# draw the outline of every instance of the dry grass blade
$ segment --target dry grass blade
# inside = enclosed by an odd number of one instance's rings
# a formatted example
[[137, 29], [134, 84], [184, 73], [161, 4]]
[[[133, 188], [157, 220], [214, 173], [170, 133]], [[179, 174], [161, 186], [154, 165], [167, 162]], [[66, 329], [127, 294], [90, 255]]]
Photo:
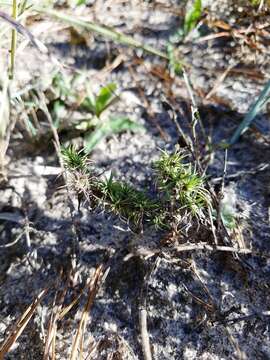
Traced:
[[17, 21], [15, 20], [6, 13], [2, 11], [0, 11], [0, 18], [6, 22], [11, 26], [19, 33], [28, 39], [32, 44], [34, 46], [40, 51], [43, 52], [47, 52], [47, 48], [41, 42], [35, 38], [33, 34], [24, 26]]
[[55, 360], [56, 335], [57, 333], [57, 323], [60, 318], [62, 307], [68, 288], [68, 278], [67, 280], [64, 287], [60, 292], [56, 293], [53, 305], [53, 309], [51, 315], [48, 327], [47, 338], [46, 337], [45, 348], [43, 358], [45, 360]]
[[59, 315], [59, 320], [62, 320], [66, 315], [79, 301], [84, 291], [89, 285], [90, 284], [86, 284], [86, 286], [81, 289], [79, 293], [71, 303], [62, 309]]
[[7, 338], [2, 345], [0, 349], [0, 360], [3, 360], [5, 356], [16, 341], [22, 333], [35, 312], [36, 309], [46, 294], [48, 290], [49, 289], [43, 289], [39, 294], [32, 303], [26, 310], [21, 317], [17, 322], [15, 325], [14, 329]]
[[100, 280], [103, 274], [103, 267], [101, 264], [96, 270], [93, 278], [89, 286], [88, 297], [87, 301], [84, 308], [78, 328], [73, 342], [70, 360], [76, 360], [77, 358], [78, 351], [79, 351], [79, 355], [81, 360], [83, 357], [83, 344], [84, 334], [89, 314], [89, 312], [94, 301], [98, 288]]

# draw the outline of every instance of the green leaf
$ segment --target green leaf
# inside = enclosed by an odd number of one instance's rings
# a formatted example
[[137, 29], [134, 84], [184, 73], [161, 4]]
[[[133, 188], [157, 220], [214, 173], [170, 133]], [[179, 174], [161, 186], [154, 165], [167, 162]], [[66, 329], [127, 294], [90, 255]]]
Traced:
[[116, 84], [112, 83], [109, 84], [101, 89], [96, 99], [96, 115], [99, 116], [117, 97], [117, 96], [114, 95], [114, 93], [117, 87]]
[[129, 119], [124, 117], [115, 117], [111, 118], [100, 126], [98, 127], [86, 137], [85, 142], [85, 149], [87, 153], [90, 153], [94, 148], [101, 140], [102, 139], [111, 135], [114, 134], [129, 130], [132, 131], [136, 131], [143, 128], [142, 126], [137, 124]]
[[81, 104], [83, 108], [90, 112], [98, 117], [100, 116], [102, 112], [108, 108], [112, 103], [118, 99], [118, 96], [114, 95], [114, 93], [117, 87], [115, 83], [111, 83], [100, 89], [99, 94], [95, 97], [88, 89], [88, 95]]
[[81, 105], [83, 109], [87, 110], [88, 111], [92, 114], [95, 115], [96, 113], [96, 105], [95, 100], [93, 101], [90, 97], [86, 96]]
[[187, 11], [184, 22], [184, 34], [186, 35], [193, 29], [194, 29], [202, 14], [202, 7], [201, 0], [195, 0], [190, 10], [188, 11]]
[[173, 76], [176, 75], [180, 75], [182, 74], [182, 70], [183, 68], [181, 63], [176, 59], [175, 52], [175, 48], [173, 44], [169, 43], [168, 43], [167, 47], [167, 51], [169, 59], [169, 67], [171, 71]]
[[56, 129], [58, 129], [59, 126], [61, 121], [61, 112], [63, 115], [63, 113], [65, 109], [65, 102], [60, 99], [57, 99], [53, 104], [52, 116], [53, 118], [53, 123]]
[[78, 0], [77, 2], [77, 6], [83, 5], [86, 4], [86, 0]]

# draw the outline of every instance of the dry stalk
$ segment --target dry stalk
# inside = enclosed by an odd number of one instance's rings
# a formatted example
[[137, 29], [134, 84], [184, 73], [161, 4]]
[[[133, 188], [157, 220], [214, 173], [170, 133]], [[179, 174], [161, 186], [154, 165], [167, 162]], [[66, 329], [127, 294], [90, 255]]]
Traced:
[[[56, 292], [53, 304], [53, 307], [48, 327], [47, 336], [45, 344], [45, 348], [43, 358], [45, 360], [55, 360], [56, 337], [57, 331], [57, 323], [60, 318], [60, 315], [63, 304], [68, 288], [68, 283], [69, 279], [68, 276], [63, 289], [63, 290], [59, 292]], [[57, 287], [61, 284], [58, 282]]]
[[42, 290], [32, 303], [26, 310], [20, 318], [16, 323], [13, 330], [7, 338], [2, 345], [0, 349], [0, 360], [4, 360], [5, 356], [16, 341], [22, 333], [35, 312], [38, 306], [48, 291], [48, 287], [47, 289]]
[[144, 360], [152, 360], [152, 356], [151, 351], [149, 336], [147, 328], [147, 311], [145, 308], [141, 308], [139, 312], [140, 331], [141, 335], [142, 347], [143, 352]]
[[70, 360], [76, 360], [79, 352], [79, 356], [80, 360], [83, 359], [83, 351], [84, 335], [90, 310], [92, 306], [100, 284], [100, 281], [103, 275], [104, 270], [103, 269], [103, 265], [100, 265], [96, 270], [93, 278], [89, 286], [88, 297], [87, 301], [85, 305], [75, 337], [73, 343], [70, 358]]
[[160, 258], [157, 256], [153, 265], [146, 275], [144, 281], [144, 283], [142, 287], [140, 299], [139, 318], [139, 322], [141, 339], [142, 349], [144, 360], [152, 360], [152, 355], [150, 342], [149, 335], [147, 327], [147, 303], [148, 285], [151, 277], [155, 271], [158, 267], [160, 262]]

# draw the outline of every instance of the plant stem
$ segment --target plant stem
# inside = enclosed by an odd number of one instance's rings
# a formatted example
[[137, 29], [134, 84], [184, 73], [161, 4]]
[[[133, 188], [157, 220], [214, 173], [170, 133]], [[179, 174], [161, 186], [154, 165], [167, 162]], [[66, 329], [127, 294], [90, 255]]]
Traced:
[[[10, 51], [11, 53], [10, 61], [9, 78], [12, 79], [13, 79], [14, 75], [15, 63], [15, 56], [17, 40], [17, 31], [14, 29], [12, 29], [11, 49]], [[15, 21], [17, 17], [18, 7], [17, 0], [13, 0], [12, 7], [12, 16]]]

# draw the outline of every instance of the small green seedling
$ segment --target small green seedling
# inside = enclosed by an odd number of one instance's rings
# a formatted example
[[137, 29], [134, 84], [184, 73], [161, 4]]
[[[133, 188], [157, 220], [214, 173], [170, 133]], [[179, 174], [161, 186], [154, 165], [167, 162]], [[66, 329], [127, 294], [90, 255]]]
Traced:
[[167, 43], [167, 55], [169, 63], [169, 68], [172, 76], [177, 75], [181, 75], [183, 67], [183, 62], [179, 61], [177, 53], [177, 44], [181, 43], [184, 39], [196, 26], [202, 15], [202, 5], [201, 0], [195, 0], [192, 5], [190, 9], [186, 11], [183, 27], [178, 28], [174, 33], [169, 39]]
[[82, 107], [94, 115], [98, 117], [100, 117], [103, 112], [110, 106], [118, 100], [119, 100], [119, 98], [115, 93], [117, 87], [115, 83], [111, 83], [103, 87], [102, 87], [99, 93], [96, 97], [92, 94], [90, 90], [88, 90], [88, 95], [84, 100], [82, 104]]
[[[88, 94], [84, 99], [82, 103], [76, 91], [78, 83], [81, 87], [82, 82], [85, 83], [83, 75], [66, 76], [61, 72], [56, 72], [52, 78], [45, 91], [45, 96], [49, 101], [47, 105], [51, 115], [54, 126], [57, 130], [60, 138], [62, 133], [71, 138], [78, 136], [83, 136], [84, 140], [85, 150], [89, 154], [101, 140], [115, 134], [127, 131], [137, 131], [144, 128], [125, 116], [105, 115], [106, 110], [114, 103], [119, 100], [119, 96], [115, 94], [116, 88], [116, 84], [111, 83], [101, 88], [98, 94], [95, 97], [90, 90], [86, 89]], [[33, 140], [37, 142], [39, 137], [44, 137], [45, 128], [42, 127], [42, 122], [38, 121], [36, 113], [40, 107], [40, 98], [34, 90], [26, 94], [22, 100], [24, 105], [25, 113], [25, 122], [28, 133]], [[51, 134], [47, 134], [47, 139]]]
[[107, 118], [101, 118], [101, 115], [114, 103], [119, 100], [119, 96], [115, 94], [116, 88], [116, 84], [112, 83], [100, 89], [99, 93], [96, 97], [89, 91], [87, 97], [83, 100], [82, 106], [84, 110], [88, 110], [93, 116], [91, 123], [95, 125], [95, 129], [87, 133], [85, 137], [85, 152], [90, 153], [94, 148], [102, 139], [115, 134], [123, 132], [128, 130], [132, 131], [136, 131], [143, 128], [143, 127], [137, 124], [126, 117], [116, 116], [111, 116]]

